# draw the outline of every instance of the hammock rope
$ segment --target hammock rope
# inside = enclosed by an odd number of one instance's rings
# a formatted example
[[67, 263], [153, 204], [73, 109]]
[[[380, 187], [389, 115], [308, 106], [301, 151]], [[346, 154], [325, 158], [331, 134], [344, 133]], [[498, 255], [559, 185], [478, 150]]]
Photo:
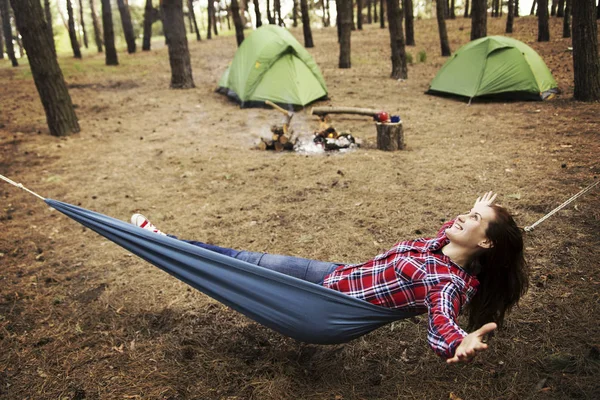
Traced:
[[524, 228], [525, 231], [528, 232], [532, 231], [538, 225], [568, 205], [587, 192], [600, 183], [600, 181], [596, 181], [585, 188], [554, 209], [545, 215], [533, 224]]

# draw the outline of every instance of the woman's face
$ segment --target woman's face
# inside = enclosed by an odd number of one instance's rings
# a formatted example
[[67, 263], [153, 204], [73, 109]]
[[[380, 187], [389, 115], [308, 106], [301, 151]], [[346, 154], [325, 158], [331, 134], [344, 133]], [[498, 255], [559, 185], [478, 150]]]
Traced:
[[453, 243], [465, 247], [475, 249], [479, 247], [483, 248], [487, 248], [491, 247], [491, 243], [486, 236], [485, 233], [488, 227], [489, 223], [495, 219], [495, 212], [491, 207], [482, 204], [478, 204], [468, 213], [459, 215], [452, 226], [446, 230], [446, 234], [449, 240]]

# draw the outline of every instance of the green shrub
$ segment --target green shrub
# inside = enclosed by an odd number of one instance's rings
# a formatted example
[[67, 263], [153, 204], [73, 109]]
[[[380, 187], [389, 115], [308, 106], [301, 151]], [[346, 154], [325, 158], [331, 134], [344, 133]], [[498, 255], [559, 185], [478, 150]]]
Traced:
[[406, 58], [407, 64], [413, 64], [413, 58], [411, 53], [406, 53]]
[[422, 63], [426, 62], [427, 58], [427, 55], [425, 50], [421, 50], [418, 54], [418, 62]]

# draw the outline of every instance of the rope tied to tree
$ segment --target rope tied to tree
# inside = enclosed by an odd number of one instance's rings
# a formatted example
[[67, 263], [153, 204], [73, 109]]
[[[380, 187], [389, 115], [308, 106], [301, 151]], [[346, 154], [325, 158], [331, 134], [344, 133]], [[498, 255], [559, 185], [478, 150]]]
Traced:
[[533, 224], [524, 228], [525, 232], [530, 232], [538, 225], [554, 214], [562, 209], [590, 190], [597, 185], [600, 181], [596, 181], [585, 188], [554, 209], [545, 215]]
[[2, 175], [0, 175], [0, 179], [4, 180], [4, 181], [26, 191], [44, 201], [45, 201], [45, 198], [30, 190], [24, 186], [20, 183], [17, 183], [6, 177]]

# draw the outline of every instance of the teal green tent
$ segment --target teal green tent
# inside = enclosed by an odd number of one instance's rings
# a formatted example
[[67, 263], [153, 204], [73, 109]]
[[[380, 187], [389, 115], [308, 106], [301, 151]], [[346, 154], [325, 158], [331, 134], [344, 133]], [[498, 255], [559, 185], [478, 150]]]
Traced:
[[475, 97], [486, 96], [496, 96], [513, 99], [533, 99], [542, 100], [557, 92], [557, 84], [541, 57], [531, 48], [522, 42], [511, 38], [500, 36], [491, 36], [475, 40], [460, 48], [443, 66], [431, 83], [428, 93], [435, 94], [447, 94], [465, 96], [471, 99]]
[[283, 106], [303, 106], [316, 100], [327, 96], [327, 90], [325, 82], [317, 65], [305, 48], [284, 28], [273, 25], [264, 25], [256, 30], [244, 40], [238, 49], [231, 64], [220, 79], [218, 91], [231, 97], [240, 103], [242, 107], [261, 105], [267, 100]]

